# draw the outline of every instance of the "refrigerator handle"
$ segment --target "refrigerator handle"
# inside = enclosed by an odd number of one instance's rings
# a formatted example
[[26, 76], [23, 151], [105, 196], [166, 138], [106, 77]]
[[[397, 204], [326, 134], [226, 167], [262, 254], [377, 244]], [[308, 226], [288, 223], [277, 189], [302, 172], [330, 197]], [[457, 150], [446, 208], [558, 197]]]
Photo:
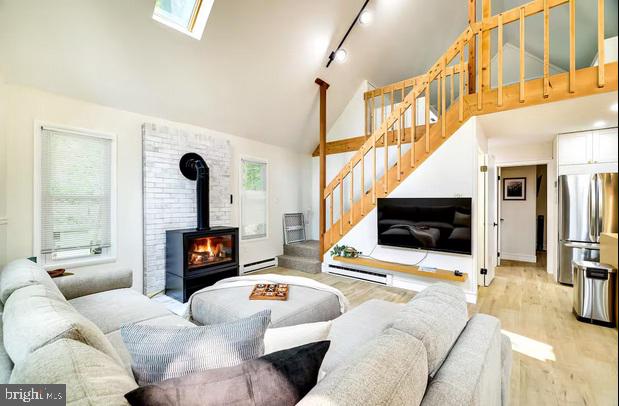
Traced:
[[589, 227], [588, 232], [590, 241], [599, 241], [596, 237], [597, 225], [597, 185], [597, 175], [592, 175], [589, 184], [588, 199], [588, 203]]

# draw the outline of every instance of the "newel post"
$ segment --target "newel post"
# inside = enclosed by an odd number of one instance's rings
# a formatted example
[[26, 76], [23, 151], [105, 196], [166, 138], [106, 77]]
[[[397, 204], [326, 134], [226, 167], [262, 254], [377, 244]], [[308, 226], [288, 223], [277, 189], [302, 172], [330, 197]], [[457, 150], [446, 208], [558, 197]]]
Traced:
[[319, 178], [319, 196], [320, 200], [319, 209], [319, 230], [321, 263], [325, 248], [326, 216], [326, 208], [324, 192], [326, 185], [326, 145], [327, 127], [326, 123], [327, 119], [326, 104], [327, 102], [326, 97], [329, 84], [319, 78], [314, 81], [320, 88], [319, 125], [319, 135], [320, 139], [319, 146], [320, 173]]
[[[474, 34], [468, 44], [468, 82], [469, 86], [468, 91], [469, 94], [474, 94], [476, 91], [476, 37]], [[468, 22], [470, 26], [474, 24], [477, 20], [476, 14], [477, 12], [477, 0], [468, 0]]]

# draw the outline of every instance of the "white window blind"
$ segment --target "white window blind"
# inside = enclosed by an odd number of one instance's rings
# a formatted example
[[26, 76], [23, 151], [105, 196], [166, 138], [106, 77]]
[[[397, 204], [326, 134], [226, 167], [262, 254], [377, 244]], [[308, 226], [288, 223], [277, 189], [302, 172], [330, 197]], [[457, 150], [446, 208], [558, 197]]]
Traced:
[[248, 240], [267, 237], [267, 214], [268, 210], [267, 181], [267, 162], [248, 159], [241, 159], [241, 239]]
[[41, 172], [40, 176], [41, 216], [40, 221], [41, 227], [40, 234], [41, 254], [52, 254], [54, 259], [70, 256], [71, 252], [80, 254], [76, 256], [99, 255], [112, 245], [111, 229], [112, 213], [112, 139], [74, 132], [41, 128]]

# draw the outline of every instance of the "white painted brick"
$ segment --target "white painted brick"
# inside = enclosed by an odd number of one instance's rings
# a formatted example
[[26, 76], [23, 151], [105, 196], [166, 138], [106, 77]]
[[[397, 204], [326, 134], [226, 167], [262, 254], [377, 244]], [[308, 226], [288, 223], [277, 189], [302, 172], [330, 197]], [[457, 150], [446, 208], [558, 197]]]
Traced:
[[198, 133], [193, 133], [171, 127], [145, 123], [142, 128], [143, 140], [142, 148], [143, 153], [144, 239], [144, 287], [146, 294], [162, 290], [165, 286], [165, 230], [196, 227], [195, 183], [184, 178], [180, 172], [178, 164], [181, 156], [187, 152], [196, 152], [204, 158], [210, 170], [210, 196], [211, 226], [230, 225], [232, 209], [229, 200], [231, 176], [232, 154], [230, 143]]

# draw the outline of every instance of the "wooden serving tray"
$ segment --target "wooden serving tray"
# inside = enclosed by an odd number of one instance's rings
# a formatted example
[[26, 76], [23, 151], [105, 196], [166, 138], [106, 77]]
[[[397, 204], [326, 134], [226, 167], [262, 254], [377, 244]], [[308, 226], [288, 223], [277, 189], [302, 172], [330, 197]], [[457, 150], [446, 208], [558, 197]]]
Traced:
[[288, 284], [256, 284], [249, 297], [249, 300], [269, 300], [286, 301], [288, 298], [289, 288]]

